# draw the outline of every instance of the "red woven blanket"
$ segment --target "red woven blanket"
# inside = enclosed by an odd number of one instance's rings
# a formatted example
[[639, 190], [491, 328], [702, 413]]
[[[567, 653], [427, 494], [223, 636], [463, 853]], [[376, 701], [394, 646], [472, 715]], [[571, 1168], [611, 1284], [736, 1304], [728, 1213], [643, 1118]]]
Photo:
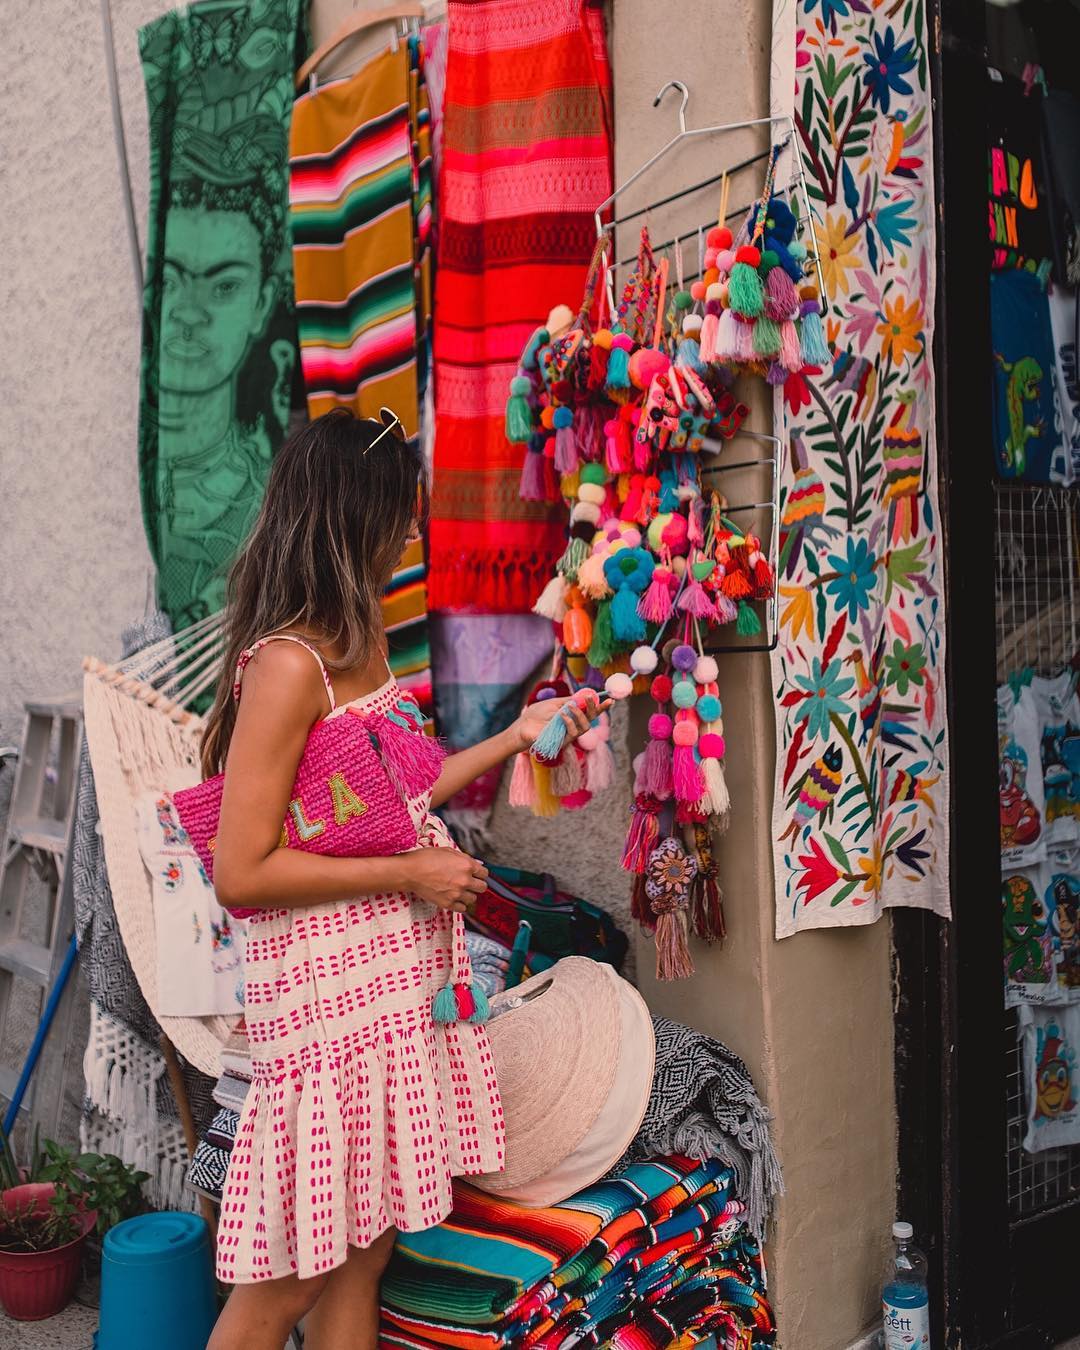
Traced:
[[595, 239], [593, 211], [611, 191], [610, 77], [601, 7], [590, 0], [450, 0], [434, 334], [436, 421], [433, 512], [430, 533], [429, 608], [509, 612], [529, 610], [566, 544], [563, 509], [520, 501], [518, 491], [524, 447], [510, 444], [504, 436], [505, 405], [519, 354], [534, 330], [560, 302], [576, 308]]

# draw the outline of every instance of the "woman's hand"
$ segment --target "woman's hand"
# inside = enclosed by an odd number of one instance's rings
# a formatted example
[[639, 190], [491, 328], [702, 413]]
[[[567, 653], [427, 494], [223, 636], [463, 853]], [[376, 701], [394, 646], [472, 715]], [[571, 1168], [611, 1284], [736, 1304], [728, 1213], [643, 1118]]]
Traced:
[[587, 730], [598, 713], [611, 706], [611, 699], [595, 694], [585, 710], [572, 698], [554, 697], [529, 705], [511, 727], [510, 733], [517, 743], [517, 749], [528, 750], [551, 719], [557, 715], [563, 717], [567, 727], [567, 742], [574, 741]]
[[400, 855], [398, 860], [404, 867], [404, 887], [418, 898], [441, 908], [461, 913], [470, 912], [475, 906], [477, 897], [487, 889], [488, 870], [483, 863], [458, 850], [441, 848], [422, 848]]

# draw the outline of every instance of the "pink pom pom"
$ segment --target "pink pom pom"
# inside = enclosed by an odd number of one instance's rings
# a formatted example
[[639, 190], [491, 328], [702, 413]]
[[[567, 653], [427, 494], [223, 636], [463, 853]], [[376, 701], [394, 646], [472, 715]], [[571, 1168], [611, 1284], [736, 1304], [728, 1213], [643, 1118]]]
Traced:
[[735, 261], [735, 255], [729, 250], [723, 250], [717, 254], [716, 265], [717, 269], [723, 274], [730, 274]]
[[623, 672], [615, 672], [605, 680], [605, 689], [612, 699], [619, 700], [629, 697], [633, 690], [633, 682], [630, 676]]
[[696, 726], [689, 722], [680, 722], [673, 727], [672, 738], [676, 746], [690, 747], [694, 746], [698, 739], [698, 731]]
[[699, 302], [705, 299], [706, 286], [703, 281], [694, 281], [690, 287], [690, 293], [694, 301]]
[[600, 739], [595, 728], [591, 727], [578, 737], [577, 743], [585, 752], [592, 751], [600, 743]]
[[653, 348], [641, 348], [629, 358], [629, 377], [633, 385], [640, 390], [647, 390], [655, 376], [666, 374], [672, 362], [665, 353]]
[[723, 736], [713, 732], [708, 732], [701, 735], [698, 740], [698, 751], [702, 758], [723, 759], [726, 752], [726, 744]]
[[704, 255], [704, 265], [706, 269], [710, 269], [717, 265], [718, 251], [716, 248], [707, 248]]
[[626, 351], [630, 351], [634, 345], [632, 337], [624, 332], [613, 335], [611, 344], [612, 348], [618, 348]]
[[649, 717], [648, 726], [649, 735], [654, 739], [666, 740], [671, 737], [673, 729], [672, 719], [668, 715], [661, 713], [655, 713]]

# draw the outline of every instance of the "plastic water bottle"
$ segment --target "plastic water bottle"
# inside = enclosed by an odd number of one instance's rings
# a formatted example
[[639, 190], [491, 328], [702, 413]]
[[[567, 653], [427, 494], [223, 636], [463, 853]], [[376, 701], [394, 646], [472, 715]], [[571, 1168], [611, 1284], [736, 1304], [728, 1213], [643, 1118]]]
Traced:
[[930, 1344], [926, 1256], [912, 1243], [913, 1227], [907, 1222], [895, 1222], [892, 1228], [894, 1248], [882, 1294], [884, 1337], [884, 1350], [929, 1350]]

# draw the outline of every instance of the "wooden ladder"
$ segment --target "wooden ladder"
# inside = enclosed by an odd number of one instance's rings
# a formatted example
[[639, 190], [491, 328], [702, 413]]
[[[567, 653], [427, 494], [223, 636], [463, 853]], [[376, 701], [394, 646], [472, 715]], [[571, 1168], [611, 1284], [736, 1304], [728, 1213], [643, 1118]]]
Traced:
[[[74, 698], [26, 702], [24, 727], [0, 859], [0, 1046], [10, 1045], [9, 1018], [18, 986], [29, 987], [29, 1003], [39, 1022], [49, 993], [57, 982], [74, 927], [73, 899], [69, 863], [82, 729], [81, 699]], [[57, 1131], [62, 1107], [63, 1066], [48, 1073], [48, 1094], [39, 1093], [46, 1061], [43, 1057], [24, 1097], [22, 1114], [41, 1121], [47, 1134]], [[66, 1063], [73, 978], [69, 983], [52, 1032], [53, 1048], [63, 1048], [62, 1060]], [[0, 1099], [11, 1102], [19, 1077], [19, 1069], [3, 1064], [0, 1068]], [[33, 1109], [42, 1094], [54, 1098]]]

